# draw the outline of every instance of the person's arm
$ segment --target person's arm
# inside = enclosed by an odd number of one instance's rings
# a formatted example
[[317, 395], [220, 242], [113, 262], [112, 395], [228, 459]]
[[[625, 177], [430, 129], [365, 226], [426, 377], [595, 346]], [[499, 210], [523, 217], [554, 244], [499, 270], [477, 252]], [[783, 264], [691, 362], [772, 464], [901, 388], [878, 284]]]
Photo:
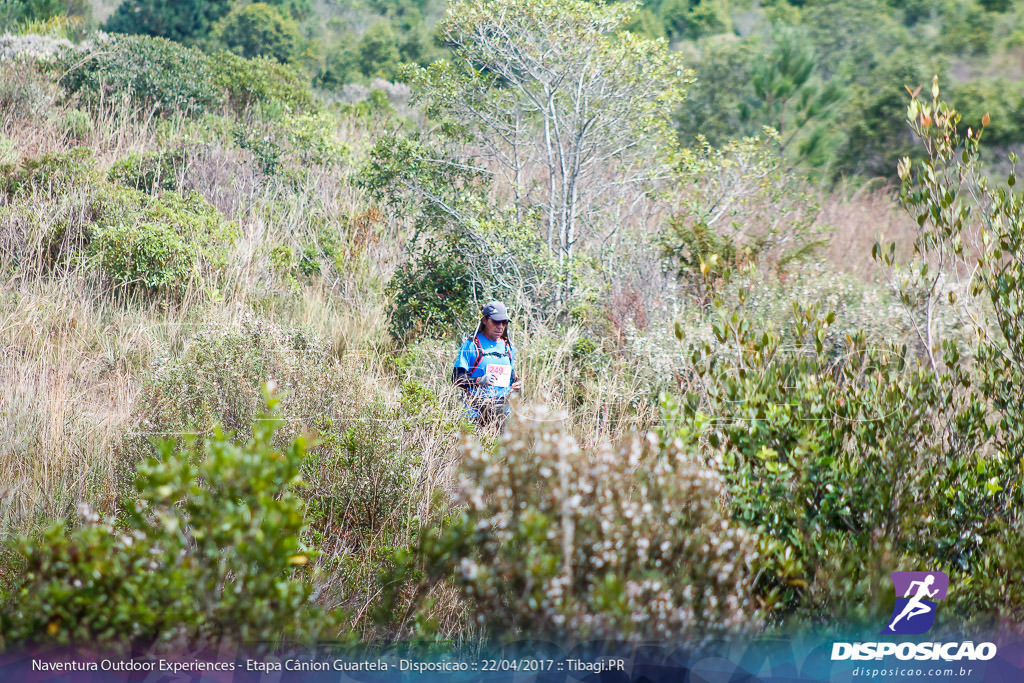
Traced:
[[520, 392], [522, 387], [521, 379], [518, 376], [514, 368], [515, 350], [513, 347], [510, 351], [510, 361], [513, 365], [512, 367], [510, 381], [510, 392]]
[[477, 384], [469, 375], [468, 371], [464, 368], [459, 367], [455, 367], [453, 371], [453, 382], [456, 386], [466, 390], [470, 389]]

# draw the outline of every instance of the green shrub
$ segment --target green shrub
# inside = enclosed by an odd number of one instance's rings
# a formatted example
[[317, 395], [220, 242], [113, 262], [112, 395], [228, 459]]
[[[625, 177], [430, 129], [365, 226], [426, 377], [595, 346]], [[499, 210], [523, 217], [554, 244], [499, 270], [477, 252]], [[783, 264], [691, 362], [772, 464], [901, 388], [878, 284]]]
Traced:
[[128, 0], [120, 3], [105, 25], [105, 29], [111, 33], [144, 34], [163, 37], [179, 42], [197, 41], [209, 33], [214, 23], [231, 9], [230, 0], [177, 0], [173, 4], [160, 0]]
[[187, 152], [181, 148], [140, 154], [131, 153], [127, 158], [115, 163], [109, 171], [107, 177], [111, 182], [115, 182], [131, 188], [153, 193], [159, 190], [178, 190], [178, 177], [187, 163]]
[[91, 8], [86, 0], [0, 0], [0, 31], [7, 32], [17, 28], [19, 24], [26, 24], [36, 22], [43, 22], [56, 18], [66, 18], [70, 15], [80, 20], [91, 18]]
[[76, 109], [70, 109], [64, 113], [59, 122], [59, 127], [65, 137], [77, 141], [81, 141], [93, 131], [93, 124], [91, 116], [86, 112]]
[[98, 220], [89, 245], [89, 252], [115, 284], [129, 289], [180, 294], [191, 284], [204, 280], [226, 264], [228, 249], [237, 233], [236, 228], [198, 193], [190, 192], [183, 196], [173, 192], [165, 192], [145, 204], [138, 213], [125, 212], [121, 215], [107, 214]]
[[297, 59], [303, 42], [297, 23], [289, 16], [284, 15], [277, 9], [265, 3], [258, 2], [250, 4], [236, 6], [217, 23], [211, 35], [211, 41], [244, 58], [267, 57], [284, 64], [291, 63]]
[[126, 99], [136, 106], [151, 107], [163, 116], [178, 112], [197, 114], [221, 105], [224, 96], [214, 81], [214, 75], [208, 58], [201, 52], [163, 38], [143, 36], [115, 36], [108, 38], [84, 54], [76, 49], [68, 49], [57, 58], [55, 67], [62, 75], [61, 84], [68, 95], [75, 95], [92, 108], [103, 102], [117, 102]]
[[401, 563], [390, 589], [409, 589], [400, 579], [414, 578], [413, 570], [424, 572], [419, 594], [453, 576], [489, 636], [500, 638], [531, 637], [571, 643], [594, 639], [693, 641], [758, 627], [759, 611], [750, 592], [757, 539], [730, 521], [721, 505], [722, 481], [698, 456], [695, 434], [678, 433], [666, 442], [652, 435], [613, 446], [581, 447], [568, 432], [561, 416], [541, 409], [512, 422], [494, 453], [469, 440], [455, 490], [461, 510], [447, 522], [423, 531], [418, 555]]
[[715, 341], [691, 344], [686, 350], [701, 389], [669, 409], [662, 419], [688, 430], [714, 416], [713, 426], [704, 434], [727, 484], [734, 517], [772, 542], [758, 562], [767, 606], [814, 620], [834, 613], [843, 598], [834, 587], [877, 580], [892, 569], [844, 561], [844, 556], [865, 557], [883, 549], [892, 567], [923, 562], [949, 570], [970, 570], [999, 538], [998, 511], [1005, 508], [1016, 462], [987, 453], [984, 404], [969, 388], [972, 382], [953, 344], [945, 345], [944, 371], [940, 374], [907, 358], [906, 347], [870, 344], [863, 334], [848, 336], [837, 349], [827, 331], [835, 318], [795, 304], [787, 341], [760, 320], [756, 324], [737, 311], [725, 311], [714, 324]]
[[58, 56], [51, 68], [62, 76], [60, 82], [67, 96], [75, 96], [92, 108], [103, 102], [130, 101], [134, 106], [151, 107], [164, 117], [176, 111], [197, 116], [215, 110], [228, 101], [238, 110], [260, 103], [275, 110], [313, 109], [314, 102], [308, 81], [295, 70], [266, 57], [247, 59], [225, 51], [209, 56], [198, 50], [159, 37], [114, 35], [108, 37], [86, 53], [74, 48], [67, 49]]
[[[184, 350], [174, 358], [163, 363], [146, 383], [137, 403], [134, 418], [142, 432], [207, 433], [218, 423], [244, 436], [258, 413], [261, 403], [261, 385], [274, 381], [282, 390], [282, 410], [290, 417], [289, 427], [281, 434], [286, 437], [303, 425], [314, 428], [324, 421], [339, 421], [346, 406], [346, 383], [327, 343], [298, 329], [283, 328], [258, 317], [246, 315], [239, 325], [213, 325], [202, 329], [188, 341]], [[131, 464], [149, 454], [150, 446], [145, 440], [127, 439], [124, 456]]]
[[13, 140], [4, 135], [0, 135], [0, 175], [4, 174], [3, 168], [12, 169], [20, 160], [20, 156]]
[[[184, 350], [158, 367], [140, 393], [132, 419], [138, 433], [126, 436], [118, 448], [118, 457], [127, 467], [152, 454], [152, 446], [141, 434], [155, 432], [181, 435], [208, 434], [216, 423], [237, 427], [240, 436], [247, 434], [259, 412], [261, 383], [272, 381], [280, 388], [280, 411], [289, 420], [276, 437], [281, 447], [289, 437], [309, 429], [317, 436], [303, 467], [310, 537], [330, 551], [318, 561], [327, 571], [321, 585], [333, 599], [359, 610], [374, 597], [376, 575], [393, 551], [408, 544], [410, 501], [421, 493], [412, 483], [417, 463], [416, 451], [404, 445], [407, 432], [425, 420], [379, 402], [368, 402], [361, 380], [368, 372], [353, 359], [337, 359], [329, 342], [296, 329], [283, 328], [259, 317], [247, 316], [237, 325], [209, 325], [187, 340]], [[447, 436], [451, 439], [458, 429], [450, 427]]]
[[387, 287], [387, 293], [394, 301], [388, 330], [396, 340], [409, 341], [415, 338], [439, 338], [453, 335], [461, 321], [473, 319], [475, 314], [473, 302], [482, 299], [483, 293], [477, 287], [471, 272], [471, 267], [464, 257], [456, 239], [427, 239], [411, 254], [405, 266], [396, 271]]
[[0, 648], [30, 645], [87, 646], [128, 654], [209, 650], [240, 645], [258, 651], [285, 644], [310, 644], [318, 638], [336, 636], [337, 622], [310, 604], [311, 587], [302, 574], [313, 553], [302, 545], [304, 502], [295, 490], [306, 445], [300, 437], [279, 450], [271, 443], [283, 420], [270, 412], [254, 423], [252, 440], [239, 442], [219, 431], [192, 447], [176, 450], [164, 443], [160, 457], [139, 464], [135, 481], [136, 498], [116, 523], [84, 509], [80, 527], [53, 526], [37, 539], [22, 539], [20, 549], [24, 573], [0, 608]]
[[236, 110], [242, 110], [260, 103], [272, 109], [282, 109], [290, 111], [312, 109], [314, 102], [309, 82], [294, 69], [267, 57], [257, 57], [253, 59], [246, 59], [230, 52], [221, 52], [208, 57], [214, 85], [225, 91], [230, 102]]
[[20, 167], [9, 168], [0, 182], [0, 192], [7, 195], [9, 199], [32, 196], [53, 198], [62, 196], [78, 188], [87, 187], [97, 180], [96, 161], [90, 147], [79, 146], [68, 151], [51, 153], [38, 158], [28, 158], [23, 160]]

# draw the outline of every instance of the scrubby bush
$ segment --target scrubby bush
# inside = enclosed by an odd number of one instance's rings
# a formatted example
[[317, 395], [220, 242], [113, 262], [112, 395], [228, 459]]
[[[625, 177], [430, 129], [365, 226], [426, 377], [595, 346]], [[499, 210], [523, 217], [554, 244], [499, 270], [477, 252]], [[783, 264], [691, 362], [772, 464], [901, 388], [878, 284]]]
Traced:
[[470, 439], [466, 444], [455, 497], [461, 508], [448, 523], [423, 532], [418, 556], [403, 567], [423, 570], [428, 584], [451, 577], [472, 602], [477, 622], [489, 636], [499, 638], [551, 638], [566, 644], [596, 638], [685, 642], [757, 627], [759, 611], [751, 593], [757, 538], [730, 521], [719, 501], [724, 493], [722, 480], [699, 459], [694, 432], [681, 431], [664, 441], [653, 435], [612, 446], [581, 447], [564, 427], [565, 416], [539, 409], [513, 421], [495, 452]]
[[161, 190], [177, 190], [180, 176], [187, 162], [187, 152], [183, 149], [164, 150], [140, 154], [133, 153], [113, 165], [108, 172], [107, 177], [111, 182], [119, 183], [127, 187], [151, 193]]
[[26, 121], [39, 121], [50, 111], [57, 96], [58, 91], [51, 79], [41, 72], [34, 59], [20, 56], [9, 56], [3, 58], [4, 69], [0, 69], [0, 110], [7, 112], [17, 120]]
[[198, 50], [158, 37], [113, 35], [100, 40], [87, 51], [72, 47], [59, 54], [52, 68], [62, 75], [60, 83], [67, 95], [76, 97], [92, 108], [103, 102], [130, 101], [134, 106], [151, 107], [164, 117], [174, 112], [197, 115], [216, 109], [228, 101], [239, 110], [260, 103], [270, 107], [308, 110], [314, 104], [308, 81], [295, 70], [267, 57], [248, 59], [226, 52], [208, 56]]
[[[250, 427], [260, 408], [262, 384], [272, 380], [282, 389], [284, 396], [282, 409], [289, 418], [314, 426], [317, 416], [327, 421], [337, 414], [332, 407], [340, 398], [340, 380], [326, 344], [299, 330], [286, 329], [254, 316], [246, 316], [238, 326], [210, 326], [194, 336], [180, 355], [160, 364], [142, 392], [135, 417], [143, 432], [206, 433], [218, 423], [243, 435]], [[126, 455], [130, 463], [148, 454], [149, 446], [145, 440], [132, 439]]]
[[[727, 484], [734, 517], [778, 544], [762, 558], [762, 581], [769, 605], [816, 618], [835, 608], [836, 597], [828, 583], [819, 583], [822, 569], [848, 552], [863, 553], [884, 542], [897, 563], [904, 557], [927, 557], [942, 565], [969, 566], [993, 531], [985, 518], [1003, 503], [986, 484], [989, 478], [1008, 475], [1004, 460], [991, 460], [978, 451], [986, 435], [979, 402], [959, 387], [963, 375], [950, 352], [950, 374], [938, 376], [906, 359], [906, 347], [872, 344], [861, 334], [835, 341], [827, 331], [835, 316], [795, 306], [786, 344], [778, 333], [752, 322], [736, 311], [724, 313], [714, 324], [715, 341], [692, 344], [687, 352], [701, 390], [690, 393], [677, 410], [664, 416], [668, 423], [697, 424], [715, 418], [705, 435]], [[843, 567], [857, 581], [873, 568]]]
[[265, 56], [284, 64], [293, 62], [298, 56], [303, 41], [297, 23], [292, 19], [266, 3], [258, 2], [235, 7], [217, 23], [211, 35], [212, 42], [242, 57], [249, 58]]
[[106, 30], [114, 33], [145, 34], [167, 38], [179, 42], [197, 41], [206, 35], [216, 21], [230, 10], [232, 4], [227, 0], [178, 0], [174, 3], [168, 3], [162, 0], [127, 0], [119, 5], [106, 24]]
[[183, 196], [173, 192], [164, 192], [153, 200], [142, 200], [137, 213], [125, 215], [108, 214], [101, 217], [93, 229], [88, 253], [97, 259], [99, 266], [115, 284], [133, 290], [180, 294], [190, 285], [204, 280], [226, 264], [227, 251], [238, 230], [198, 193], [190, 192]]
[[777, 148], [778, 135], [766, 129], [760, 137], [731, 142], [719, 149], [712, 148], [704, 138], [698, 138], [695, 148], [682, 153], [679, 168], [681, 190], [687, 198], [684, 210], [669, 221], [659, 240], [663, 255], [674, 263], [680, 278], [700, 305], [706, 306], [723, 281], [739, 268], [754, 265], [783, 274], [797, 262], [806, 259], [824, 244], [822, 229], [815, 224], [816, 208], [807, 188], [794, 178]]
[[70, 139], [76, 141], [81, 141], [93, 131], [93, 124], [91, 116], [86, 112], [76, 109], [70, 109], [63, 114], [59, 122], [59, 126], [65, 136]]
[[305, 110], [314, 108], [314, 101], [308, 81], [294, 69], [267, 57], [247, 59], [229, 52], [221, 52], [209, 57], [209, 65], [212, 72], [213, 83], [227, 94], [228, 100], [237, 111], [262, 103], [272, 109]]
[[56, 18], [66, 18], [71, 15], [80, 21], [91, 17], [91, 8], [85, 0], [0, 0], [0, 31], [10, 31], [23, 25], [35, 22], [41, 22]]
[[394, 302], [388, 329], [394, 339], [406, 341], [418, 338], [441, 338], [453, 335], [462, 321], [474, 319], [476, 313], [473, 303], [482, 299], [484, 294], [473, 278], [471, 265], [464, 256], [458, 239], [427, 239], [411, 253], [405, 266], [397, 271], [388, 284], [387, 292]]
[[315, 436], [303, 470], [309, 537], [325, 550], [318, 562], [326, 570], [317, 583], [329, 599], [361, 611], [376, 595], [376, 575], [395, 550], [408, 546], [413, 501], [425, 493], [412, 484], [422, 456], [408, 444], [409, 434], [424, 429], [444, 429], [447, 439], [457, 433], [458, 425], [433, 426], [426, 421], [442, 411], [435, 409], [428, 415], [370, 398], [361, 384], [367, 370], [351, 357], [339, 360], [327, 341], [297, 329], [285, 328], [261, 318], [247, 316], [237, 325], [209, 325], [190, 338], [177, 356], [162, 360], [143, 386], [131, 422], [135, 427], [117, 447], [118, 459], [128, 468], [154, 453], [146, 434], [157, 433], [187, 438], [210, 433], [216, 423], [235, 427], [243, 439], [259, 416], [261, 384], [272, 380], [279, 389], [281, 416], [287, 420], [274, 437], [279, 448], [293, 436], [308, 431]]
[[9, 167], [0, 181], [0, 192], [10, 201], [17, 199], [30, 197], [45, 198], [58, 198], [76, 187], [87, 187], [97, 179], [96, 163], [91, 147], [79, 146], [65, 152], [50, 153], [38, 158], [25, 158], [19, 167]]
[[116, 103], [125, 98], [137, 106], [151, 107], [163, 115], [178, 111], [194, 114], [219, 106], [223, 101], [223, 95], [213, 81], [213, 73], [207, 57], [200, 51], [163, 38], [143, 36], [109, 36], [84, 54], [76, 48], [67, 50], [56, 60], [56, 67], [62, 75], [61, 84], [68, 95], [74, 95], [93, 108], [103, 101]]
[[283, 421], [271, 412], [254, 422], [252, 440], [238, 441], [220, 431], [188, 448], [175, 449], [165, 442], [160, 457], [142, 462], [137, 469], [134, 498], [119, 520], [103, 519], [85, 507], [78, 527], [52, 526], [39, 538], [22, 540], [19, 548], [24, 572], [0, 608], [0, 647], [44, 645], [96, 647], [126, 654], [176, 653], [237, 647], [258, 651], [285, 645], [310, 644], [317, 639], [337, 635], [337, 622], [310, 603], [311, 586], [302, 574], [314, 553], [302, 545], [304, 500], [296, 493], [306, 443], [299, 437], [280, 450], [273, 445], [273, 434]]

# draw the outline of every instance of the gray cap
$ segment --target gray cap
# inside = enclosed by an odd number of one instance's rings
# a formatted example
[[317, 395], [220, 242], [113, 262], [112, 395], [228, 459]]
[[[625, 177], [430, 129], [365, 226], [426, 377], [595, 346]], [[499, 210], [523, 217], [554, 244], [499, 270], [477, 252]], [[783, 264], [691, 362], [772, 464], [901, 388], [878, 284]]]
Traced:
[[482, 315], [495, 321], [500, 322], [509, 320], [505, 305], [499, 301], [494, 301], [485, 305], [482, 310]]

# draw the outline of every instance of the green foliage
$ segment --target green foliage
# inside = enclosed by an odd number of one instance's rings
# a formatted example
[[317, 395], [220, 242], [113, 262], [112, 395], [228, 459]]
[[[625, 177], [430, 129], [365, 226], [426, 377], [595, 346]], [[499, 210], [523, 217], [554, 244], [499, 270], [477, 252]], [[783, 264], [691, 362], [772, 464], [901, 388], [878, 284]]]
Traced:
[[720, 0], [700, 0], [691, 6], [686, 18], [684, 36], [691, 38], [697, 38], [704, 35], [711, 35], [732, 32], [732, 20], [729, 14], [728, 4]]
[[793, 178], [778, 149], [778, 134], [768, 129], [761, 137], [733, 141], [719, 149], [712, 148], [706, 140], [698, 137], [696, 149], [684, 151], [680, 158], [680, 186], [685, 194], [684, 211], [672, 218], [658, 240], [664, 256], [670, 259], [700, 306], [706, 307], [719, 286], [736, 270], [754, 265], [771, 268], [778, 274], [785, 273], [794, 263], [808, 258], [823, 244], [820, 228], [815, 228], [816, 206], [806, 187]]
[[[284, 438], [294, 435], [297, 423], [315, 427], [323, 421], [338, 420], [346, 406], [341, 371], [332, 360], [329, 344], [299, 329], [283, 328], [264, 319], [247, 314], [239, 325], [211, 325], [201, 329], [188, 340], [187, 347], [174, 358], [161, 365], [147, 382], [137, 404], [134, 417], [143, 432], [155, 431], [187, 434], [208, 433], [218, 424], [243, 436], [247, 435], [259, 413], [261, 402], [261, 386], [274, 381], [282, 392], [282, 408], [292, 421], [283, 433]], [[151, 454], [151, 446], [145, 438], [125, 438], [121, 458], [131, 464]]]
[[165, 116], [177, 111], [195, 115], [220, 105], [224, 97], [213, 81], [213, 72], [207, 58], [202, 52], [163, 38], [142, 36], [111, 36], [84, 55], [76, 49], [68, 49], [59, 56], [55, 66], [62, 75], [61, 84], [68, 95], [74, 95], [91, 107], [97, 107], [103, 102], [116, 102], [124, 98], [137, 106], [150, 107]]
[[338, 38], [329, 42], [325, 50], [323, 70], [318, 74], [318, 81], [323, 87], [338, 89], [349, 83], [368, 82], [376, 78], [393, 80], [399, 77], [399, 66], [404, 63], [417, 64], [424, 67], [445, 54], [435, 40], [431, 24], [422, 17], [419, 9], [413, 6], [407, 6], [396, 12], [384, 10], [384, 16], [368, 20], [368, 27], [361, 34], [348, 30]]
[[694, 435], [681, 432], [669, 441], [636, 438], [614, 446], [580, 447], [561, 422], [566, 417], [538, 409], [512, 421], [494, 453], [469, 439], [455, 490], [461, 510], [447, 522], [423, 531], [418, 552], [401, 560], [387, 585], [392, 592], [407, 588], [410, 579], [421, 598], [430, 587], [452, 575], [464, 595], [471, 600], [488, 637], [497, 639], [542, 638], [570, 644], [594, 638], [641, 640], [666, 637], [676, 642], [696, 641], [718, 634], [735, 634], [757, 626], [759, 612], [748, 592], [757, 539], [731, 522], [718, 503], [723, 492], [720, 478], [699, 460]]
[[666, 422], [699, 423], [714, 414], [714, 426], [705, 434], [709, 444], [719, 451], [735, 517], [775, 542], [766, 548], [762, 588], [770, 605], [814, 617], [834, 608], [831, 587], [815, 583], [839, 552], [865, 552], [882, 540], [897, 556], [928, 556], [941, 563], [966, 568], [978, 554], [980, 544], [994, 532], [985, 517], [1003, 504], [979, 473], [1006, 474], [1005, 468], [975, 453], [985, 433], [980, 402], [955, 390], [963, 373], [939, 376], [906, 364], [903, 348], [870, 345], [862, 333], [839, 341], [828, 332], [834, 317], [794, 303], [788, 341], [770, 330], [759, 329], [741, 312], [725, 312], [713, 325], [715, 341], [692, 344], [688, 353], [703, 390], [687, 396], [682, 407], [670, 405]]
[[94, 229], [88, 252], [116, 285], [130, 291], [140, 290], [180, 295], [191, 285], [205, 281], [226, 264], [228, 250], [238, 230], [198, 193], [190, 192], [183, 196], [171, 191], [162, 193], [149, 202], [126, 192], [121, 196], [115, 195], [110, 201], [137, 200], [139, 207], [137, 214], [101, 216]]
[[891, 176], [899, 158], [914, 152], [914, 138], [902, 119], [905, 108], [905, 86], [913, 87], [929, 81], [934, 74], [943, 72], [941, 65], [924, 63], [914, 51], [902, 50], [890, 53], [867, 73], [863, 79], [852, 87], [840, 120], [845, 122], [846, 142], [838, 149], [836, 170], [843, 169], [868, 176]]
[[[772, 47], [765, 59], [754, 66], [751, 81], [761, 112], [748, 114], [770, 122], [780, 134], [780, 144], [784, 149], [812, 120], [816, 126], [829, 125], [829, 111], [841, 96], [841, 89], [833, 83], [823, 83], [820, 78], [814, 78], [815, 53], [806, 36], [796, 31], [779, 30], [773, 37]], [[805, 149], [802, 156], [812, 156]], [[809, 139], [804, 129], [804, 140]]]
[[93, 131], [93, 122], [91, 116], [86, 112], [76, 109], [71, 109], [63, 113], [59, 125], [65, 136], [70, 139], [76, 141], [81, 141]]
[[[927, 158], [914, 164], [907, 158], [900, 161], [899, 174], [902, 181], [900, 200], [921, 227], [914, 246], [924, 263], [919, 266], [922, 278], [930, 282], [922, 304], [929, 312], [937, 298], [946, 293], [937, 285], [964, 264], [974, 267], [960, 294], [987, 299], [992, 315], [976, 316], [972, 320], [979, 343], [976, 349], [979, 394], [989, 402], [998, 421], [994, 436], [998, 454], [1013, 463], [1021, 474], [1017, 458], [1024, 441], [1024, 419], [1020, 410], [1024, 393], [1024, 377], [1020, 370], [1024, 355], [1020, 342], [1024, 335], [1024, 308], [1021, 303], [1024, 268], [1015, 256], [1024, 246], [1024, 198], [1015, 191], [1017, 156], [1010, 154], [1011, 167], [1004, 184], [997, 185], [982, 172], [980, 157], [980, 141], [989, 122], [987, 115], [963, 131], [961, 114], [941, 99], [937, 77], [932, 84], [930, 101], [913, 96], [907, 111], [908, 123], [925, 144]], [[927, 327], [928, 339], [936, 347], [939, 341]], [[957, 293], [951, 292], [947, 296], [952, 303]], [[885, 263], [892, 265], [892, 250]]]
[[235, 7], [217, 23], [211, 35], [211, 42], [245, 58], [265, 56], [282, 63], [291, 63], [298, 58], [303, 42], [298, 26], [294, 19], [283, 14], [275, 8], [265, 3], [259, 2], [251, 4], [239, 5]]
[[144, 36], [111, 36], [84, 54], [76, 49], [68, 49], [59, 55], [54, 67], [62, 73], [61, 84], [68, 95], [77, 97], [92, 108], [104, 102], [126, 100], [139, 107], [150, 107], [163, 117], [178, 112], [196, 116], [215, 110], [227, 101], [239, 110], [259, 104], [269, 108], [287, 111], [312, 108], [313, 100], [308, 81], [295, 70], [268, 57], [249, 59], [227, 52], [208, 56], [198, 50], [163, 39]]
[[10, 199], [23, 198], [42, 195], [52, 197], [58, 196], [69, 191], [76, 186], [86, 185], [97, 177], [92, 149], [84, 146], [78, 146], [68, 151], [51, 153], [35, 159], [31, 158], [24, 159], [19, 167], [6, 169], [6, 173], [0, 181], [0, 190]]
[[412, 251], [405, 266], [397, 271], [389, 283], [387, 292], [394, 302], [388, 329], [394, 339], [406, 342], [420, 338], [440, 338], [451, 337], [457, 332], [460, 322], [474, 317], [474, 302], [482, 300], [484, 294], [472, 275], [470, 262], [465, 256], [469, 246], [456, 236], [446, 239], [426, 239]]
[[268, 4], [286, 13], [295, 19], [300, 21], [309, 17], [313, 11], [313, 4], [312, 0], [269, 0]]
[[231, 0], [178, 0], [172, 4], [162, 0], [125, 0], [117, 8], [105, 24], [105, 29], [110, 33], [141, 34], [162, 37], [178, 42], [196, 42], [208, 34], [216, 21], [231, 10]]
[[85, 19], [91, 18], [91, 8], [85, 0], [0, 0], [0, 31], [9, 32], [25, 24], [33, 22], [42, 22], [57, 17], [77, 17]]
[[180, 175], [184, 169], [187, 158], [185, 149], [165, 150], [140, 154], [131, 153], [128, 157], [117, 162], [111, 167], [107, 175], [108, 180], [135, 189], [153, 194], [161, 190], [177, 190]]
[[983, 78], [958, 85], [953, 92], [951, 102], [961, 114], [962, 120], [977, 126], [985, 115], [989, 115], [990, 123], [985, 129], [986, 148], [997, 147], [1009, 147], [1024, 138], [1024, 94], [1019, 85], [1005, 78]]
[[251, 441], [237, 441], [219, 430], [202, 442], [178, 450], [165, 442], [160, 457], [141, 463], [137, 469], [134, 500], [130, 501], [120, 520], [102, 520], [85, 507], [79, 527], [54, 526], [37, 539], [22, 539], [19, 547], [25, 571], [0, 610], [0, 647], [43, 645], [100, 647], [122, 653], [180, 653], [183, 649], [217, 651], [224, 647], [270, 649], [282, 645], [306, 644], [335, 635], [338, 624], [310, 603], [311, 587], [301, 574], [312, 554], [302, 543], [304, 503], [295, 491], [306, 446], [300, 437], [278, 450], [271, 439], [283, 421], [272, 412], [276, 401], [270, 400], [267, 413], [255, 422]]
[[59, 91], [51, 79], [40, 67], [36, 60], [21, 58], [5, 59], [4, 69], [0, 71], [0, 108], [25, 122], [33, 122], [37, 125], [47, 118], [52, 110]]
[[[677, 126], [682, 143], [688, 144], [700, 134], [715, 147], [739, 137], [756, 135], [762, 125], [753, 114], [759, 105], [751, 84], [754, 67], [763, 60], [761, 46], [734, 36], [716, 36], [701, 40], [701, 57], [690, 62], [695, 74], [695, 80], [676, 114]], [[776, 124], [766, 121], [769, 126]]]
[[394, 79], [398, 72], [398, 68], [401, 58], [395, 34], [390, 23], [384, 21], [375, 23], [365, 33], [359, 43], [356, 55], [356, 67], [360, 73], [369, 78], [379, 77], [386, 79]]
[[294, 69], [268, 57], [246, 59], [229, 52], [222, 52], [209, 57], [209, 64], [212, 75], [212, 83], [226, 92], [229, 101], [236, 110], [242, 110], [260, 103], [272, 111], [276, 109], [283, 113], [314, 108], [314, 101], [307, 79]]

